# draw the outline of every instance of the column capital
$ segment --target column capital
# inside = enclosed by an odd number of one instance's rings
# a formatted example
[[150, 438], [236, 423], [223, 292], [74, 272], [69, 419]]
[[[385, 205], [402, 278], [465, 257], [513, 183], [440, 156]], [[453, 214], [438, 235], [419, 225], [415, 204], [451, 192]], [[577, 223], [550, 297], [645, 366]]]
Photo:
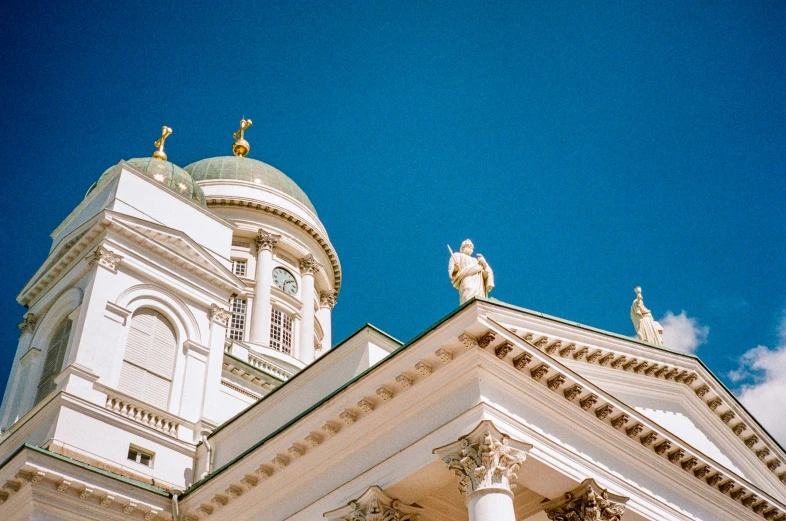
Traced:
[[592, 478], [585, 480], [575, 489], [567, 493], [562, 497], [543, 504], [544, 509], [549, 519], [555, 521], [620, 521], [626, 507], [627, 497], [611, 493], [606, 489], [601, 488]]
[[347, 506], [324, 513], [323, 517], [331, 521], [383, 521], [387, 520], [406, 521], [417, 521], [423, 510], [421, 507], [405, 504], [398, 500], [390, 497], [377, 486], [373, 486], [368, 489], [358, 498], [349, 502]]
[[332, 310], [336, 303], [336, 291], [324, 291], [320, 293], [320, 308], [326, 307]]
[[92, 268], [98, 265], [103, 267], [116, 274], [117, 265], [123, 257], [109, 250], [102, 245], [100, 245], [89, 255], [87, 257], [88, 265]]
[[299, 263], [300, 270], [302, 275], [309, 274], [313, 274], [317, 272], [321, 266], [317, 261], [312, 254], [308, 254], [308, 255], [302, 258]]
[[259, 229], [255, 242], [258, 251], [266, 250], [270, 250], [274, 249], [281, 238], [281, 235], [274, 234], [267, 232], [263, 229]]
[[226, 310], [215, 304], [211, 304], [211, 307], [208, 315], [210, 320], [224, 327], [228, 326], [231, 314], [228, 310]]
[[491, 420], [484, 420], [469, 434], [450, 444], [433, 450], [459, 479], [459, 490], [468, 496], [478, 491], [490, 489], [505, 492], [511, 496], [515, 484], [511, 483], [516, 477], [515, 473], [526, 458], [526, 453], [531, 449], [532, 445], [513, 439], [499, 431]]
[[37, 317], [32, 313], [27, 313], [23, 318], [23, 320], [18, 326], [20, 330], [21, 334], [30, 333], [34, 331], [37, 321]]

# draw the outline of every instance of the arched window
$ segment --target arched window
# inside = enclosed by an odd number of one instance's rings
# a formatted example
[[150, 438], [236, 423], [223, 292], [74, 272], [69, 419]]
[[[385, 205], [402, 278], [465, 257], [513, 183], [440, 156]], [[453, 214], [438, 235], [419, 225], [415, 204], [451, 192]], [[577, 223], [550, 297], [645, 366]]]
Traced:
[[54, 378], [61, 372], [63, 362], [71, 330], [71, 320], [67, 319], [59, 324], [49, 343], [42, 373], [36, 397], [36, 404], [44, 398], [55, 388]]
[[292, 346], [292, 317], [280, 309], [273, 308], [271, 316], [270, 344], [272, 348], [287, 354], [291, 354]]
[[129, 395], [162, 409], [167, 408], [177, 345], [175, 332], [170, 322], [158, 311], [146, 307], [135, 312], [131, 320], [129, 333], [120, 375], [119, 390]]

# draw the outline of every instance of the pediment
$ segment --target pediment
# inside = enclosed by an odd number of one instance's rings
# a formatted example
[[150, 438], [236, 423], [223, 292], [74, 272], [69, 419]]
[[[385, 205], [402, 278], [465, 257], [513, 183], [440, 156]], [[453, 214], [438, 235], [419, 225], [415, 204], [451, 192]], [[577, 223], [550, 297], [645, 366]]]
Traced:
[[[559, 450], [559, 458], [531, 459], [537, 467], [565, 468], [557, 461], [571, 460], [570, 469], [595, 465], [600, 472], [633, 472], [632, 483], [658, 494], [675, 487], [722, 504], [727, 511], [762, 513], [776, 518], [786, 513], [781, 494], [759, 478], [740, 475], [604, 388], [572, 369], [558, 353], [555, 357], [511, 332], [493, 318], [496, 305], [478, 301], [458, 310], [363, 373], [347, 380], [332, 377], [344, 374], [340, 346], [240, 415], [210, 435], [215, 465], [222, 469], [219, 474], [196, 484], [185, 494], [184, 510], [198, 509], [215, 494], [244, 487], [250, 492], [236, 501], [258, 501], [273, 509], [271, 492], [284, 486], [311, 490], [323, 472], [330, 472], [331, 490], [369, 471], [385, 461], [443, 428], [448, 429], [460, 418], [486, 409], [523, 427], [538, 451]], [[541, 478], [535, 491], [551, 499], [564, 492], [560, 486], [546, 492]], [[429, 447], [429, 457], [410, 464], [412, 470], [429, 463], [434, 445]], [[309, 505], [305, 498], [287, 506], [297, 512]], [[197, 466], [205, 462], [206, 453], [201, 449]], [[332, 391], [319, 383], [332, 382]]]
[[542, 353], [551, 357], [682, 439], [694, 448], [733, 470], [759, 483], [766, 483], [769, 491], [781, 498], [786, 498], [786, 455], [780, 447], [697, 357], [650, 345], [634, 339], [495, 302], [485, 301], [483, 305], [488, 307], [488, 319], [495, 325], [506, 330]]
[[226, 267], [211, 254], [187, 235], [181, 231], [129, 216], [107, 211], [107, 216], [113, 229], [126, 238], [130, 239], [171, 262], [196, 274], [226, 289], [230, 289], [237, 293], [243, 293], [244, 284]]

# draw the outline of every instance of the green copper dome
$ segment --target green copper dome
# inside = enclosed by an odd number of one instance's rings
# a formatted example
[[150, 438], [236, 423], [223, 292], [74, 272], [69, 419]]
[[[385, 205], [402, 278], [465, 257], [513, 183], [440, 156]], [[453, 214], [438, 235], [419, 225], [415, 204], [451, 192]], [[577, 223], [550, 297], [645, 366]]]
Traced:
[[188, 165], [185, 169], [193, 178], [195, 182], [219, 179], [236, 180], [266, 186], [290, 196], [304, 205], [316, 215], [316, 210], [305, 193], [294, 181], [281, 171], [263, 162], [245, 157], [225, 156], [204, 159]]
[[[187, 171], [180, 167], [168, 161], [164, 161], [150, 157], [145, 158], [135, 158], [126, 160], [127, 163], [152, 180], [165, 186], [172, 191], [201, 205], [206, 207], [206, 199], [204, 193]], [[108, 173], [113, 170], [114, 166], [106, 170], [98, 180], [91, 186], [86, 195], [90, 194], [95, 187], [99, 185]]]

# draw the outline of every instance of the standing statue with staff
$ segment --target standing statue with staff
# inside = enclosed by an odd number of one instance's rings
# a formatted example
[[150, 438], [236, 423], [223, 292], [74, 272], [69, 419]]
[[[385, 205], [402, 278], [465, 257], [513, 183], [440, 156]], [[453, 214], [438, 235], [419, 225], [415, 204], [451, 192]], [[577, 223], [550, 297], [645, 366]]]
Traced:
[[475, 297], [487, 297], [489, 293], [494, 287], [493, 271], [483, 256], [479, 254], [475, 257], [471, 256], [475, 247], [470, 239], [463, 241], [459, 252], [454, 253], [449, 245], [450, 257], [448, 272], [453, 286], [458, 290], [461, 304]]

